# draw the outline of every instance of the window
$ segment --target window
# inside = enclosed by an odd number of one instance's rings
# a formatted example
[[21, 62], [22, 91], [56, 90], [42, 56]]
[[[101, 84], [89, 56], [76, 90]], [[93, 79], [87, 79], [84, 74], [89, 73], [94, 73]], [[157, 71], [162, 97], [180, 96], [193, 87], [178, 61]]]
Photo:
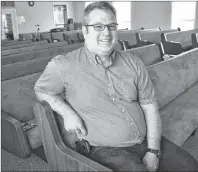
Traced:
[[117, 19], [119, 26], [118, 24], [118, 29], [124, 29], [128, 28], [130, 31], [131, 27], [131, 2], [112, 2], [112, 3], [116, 10], [117, 14]]
[[194, 29], [195, 23], [196, 6], [196, 2], [172, 2], [172, 17], [171, 28], [175, 28], [180, 27], [182, 31], [183, 30], [187, 30]]

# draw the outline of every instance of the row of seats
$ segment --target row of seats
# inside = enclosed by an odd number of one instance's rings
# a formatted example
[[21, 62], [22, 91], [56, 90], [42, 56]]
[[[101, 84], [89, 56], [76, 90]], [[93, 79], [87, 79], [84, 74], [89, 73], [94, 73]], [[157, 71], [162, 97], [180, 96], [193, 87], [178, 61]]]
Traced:
[[[129, 49], [133, 47], [138, 47], [143, 46], [154, 43], [160, 45], [161, 49], [164, 55], [165, 54], [176, 55], [191, 49], [197, 47], [196, 43], [197, 39], [196, 34], [198, 33], [198, 29], [194, 29], [185, 31], [180, 31], [179, 27], [178, 29], [173, 29], [157, 31], [147, 32], [142, 32], [144, 31], [138, 32], [125, 32], [125, 39], [123, 42], [125, 46], [124, 49]], [[133, 42], [131, 47], [131, 44], [132, 40]]]
[[[29, 60], [23, 61], [2, 66], [2, 103], [2, 148], [16, 155], [24, 158], [30, 155], [31, 150], [35, 149], [42, 145], [40, 138], [40, 134], [34, 114], [33, 109], [34, 104], [37, 102], [34, 92], [33, 88], [36, 81], [40, 75], [46, 65], [54, 56], [47, 57]], [[151, 47], [155, 47], [157, 49], [156, 45], [147, 45], [148, 51], [143, 52], [141, 51], [144, 47], [129, 50], [132, 51], [131, 52], [141, 58], [147, 58], [150, 52], [152, 58], [153, 51]], [[67, 53], [81, 46], [77, 47], [72, 47], [76, 44], [68, 46]], [[189, 56], [192, 56], [192, 52], [179, 55], [184, 57], [182, 58], [189, 58]], [[161, 107], [168, 102], [160, 102], [160, 107]], [[163, 60], [161, 60], [154, 64], [154, 65], [163, 63]], [[154, 75], [153, 82], [155, 82], [155, 73], [151, 72], [152, 75]], [[193, 50], [193, 55], [197, 55], [197, 50], [195, 53]], [[30, 128], [28, 131], [27, 128], [28, 125]], [[176, 56], [171, 59], [174, 59], [178, 56]], [[15, 146], [12, 145], [16, 142]]]
[[[3, 122], [2, 129], [2, 148], [20, 157], [24, 158], [30, 155], [32, 149], [34, 149], [42, 145], [40, 138], [40, 132], [39, 132], [33, 111], [33, 107], [36, 101], [37, 101], [34, 93], [33, 89], [35, 82], [38, 78], [48, 62], [56, 55], [62, 53], [68, 54], [67, 53], [83, 46], [83, 43], [69, 44], [64, 44], [67, 41], [61, 42], [47, 44], [49, 45], [53, 45], [53, 47], [48, 47], [39, 49], [34, 46], [30, 47], [29, 51], [20, 51], [17, 53], [9, 54], [5, 54], [2, 58], [2, 94], [2, 118]], [[134, 48], [126, 50], [140, 58], [147, 67], [154, 65], [163, 63], [164, 61], [170, 61], [165, 59], [164, 59], [163, 53], [158, 44], [151, 44], [140, 47]], [[179, 54], [184, 58], [194, 55], [192, 56], [197, 55], [197, 51], [190, 52]], [[123, 48], [119, 42], [116, 47], [119, 51]], [[162, 106], [164, 105], [164, 102], [161, 102]], [[126, 31], [118, 31], [121, 32], [128, 32]], [[16, 142], [15, 146], [12, 145]], [[155, 77], [153, 81], [155, 83]], [[56, 46], [55, 45], [59, 45], [61, 46]]]

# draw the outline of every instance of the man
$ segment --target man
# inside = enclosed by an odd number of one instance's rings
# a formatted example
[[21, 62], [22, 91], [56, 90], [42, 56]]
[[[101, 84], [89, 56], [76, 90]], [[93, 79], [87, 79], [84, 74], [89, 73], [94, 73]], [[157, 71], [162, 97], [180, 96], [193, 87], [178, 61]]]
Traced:
[[[165, 138], [161, 136], [161, 121], [152, 84], [144, 65], [138, 58], [128, 52], [123, 52], [114, 50], [117, 40], [117, 22], [115, 9], [107, 2], [95, 2], [86, 7], [84, 14], [83, 32], [85, 40], [84, 47], [65, 55], [56, 56], [47, 66], [45, 70], [38, 80], [35, 86], [35, 91], [39, 100], [44, 100], [48, 102], [54, 111], [60, 114], [64, 119], [64, 124], [67, 131], [75, 132], [79, 139], [88, 147], [86, 152], [81, 152], [90, 158], [102, 164], [115, 171], [151, 171], [162, 170], [167, 171], [184, 170], [188, 171], [198, 169], [198, 164], [194, 158], [186, 152]], [[66, 102], [58, 95], [63, 92], [65, 92]]]

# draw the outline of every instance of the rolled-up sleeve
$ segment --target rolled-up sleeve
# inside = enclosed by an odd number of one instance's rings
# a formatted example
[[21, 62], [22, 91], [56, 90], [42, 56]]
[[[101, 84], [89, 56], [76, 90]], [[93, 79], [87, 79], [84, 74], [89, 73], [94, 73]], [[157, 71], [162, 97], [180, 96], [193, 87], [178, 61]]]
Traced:
[[37, 91], [45, 93], [52, 95], [56, 95], [62, 92], [63, 92], [64, 88], [61, 78], [60, 72], [61, 64], [59, 57], [60, 56], [56, 56], [48, 63], [45, 69], [35, 84], [34, 88], [37, 93]]
[[152, 103], [156, 101], [155, 92], [155, 90], [153, 86], [152, 82], [150, 78], [147, 70], [145, 66], [141, 60], [139, 59], [138, 59], [136, 64], [137, 66], [137, 71], [138, 77], [137, 81], [138, 95], [138, 99], [141, 105], [142, 104], [148, 104]]

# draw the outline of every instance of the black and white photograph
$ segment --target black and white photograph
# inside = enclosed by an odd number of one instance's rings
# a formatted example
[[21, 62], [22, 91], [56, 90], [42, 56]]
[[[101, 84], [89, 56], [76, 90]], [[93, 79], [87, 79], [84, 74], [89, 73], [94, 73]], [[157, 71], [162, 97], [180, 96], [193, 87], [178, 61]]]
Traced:
[[86, 171], [141, 172], [198, 172], [198, 1], [120, 1], [62, 1], [1, 1], [1, 171]]

